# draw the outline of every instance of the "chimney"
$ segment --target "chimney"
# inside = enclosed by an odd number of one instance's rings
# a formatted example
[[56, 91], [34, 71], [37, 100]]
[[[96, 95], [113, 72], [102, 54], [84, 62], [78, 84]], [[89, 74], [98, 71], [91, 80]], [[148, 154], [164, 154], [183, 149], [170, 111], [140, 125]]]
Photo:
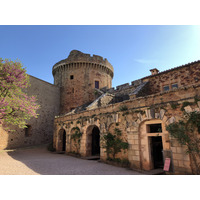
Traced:
[[150, 70], [152, 76], [153, 75], [160, 73], [158, 72], [160, 71], [156, 68]]

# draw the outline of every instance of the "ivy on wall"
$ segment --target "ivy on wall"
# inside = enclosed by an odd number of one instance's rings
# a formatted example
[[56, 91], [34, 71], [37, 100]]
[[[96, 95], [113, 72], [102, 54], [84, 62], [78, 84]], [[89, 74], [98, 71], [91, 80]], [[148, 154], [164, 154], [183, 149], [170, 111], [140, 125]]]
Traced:
[[[113, 160], [111, 159], [115, 160], [116, 158], [115, 159], [116, 154], [122, 151], [123, 150], [129, 149], [128, 148], [128, 143], [123, 141], [121, 138], [121, 136], [122, 134], [120, 129], [116, 128], [114, 130], [114, 134], [112, 134], [109, 132], [107, 132], [107, 133], [103, 135], [102, 142], [103, 143], [102, 147], [106, 149], [107, 157], [108, 160]], [[112, 155], [112, 158], [109, 156]]]
[[200, 174], [200, 140], [199, 136], [200, 132], [200, 112], [193, 112], [189, 113], [185, 113], [184, 118], [184, 120], [181, 120], [177, 122], [172, 123], [166, 127], [166, 130], [170, 133], [172, 137], [176, 138], [178, 142], [182, 145], [184, 145], [188, 148], [187, 149], [186, 153], [189, 153], [194, 164], [194, 166], [192, 170], [194, 174]]
[[76, 149], [76, 153], [79, 154], [80, 154], [80, 146], [82, 134], [80, 131], [81, 130], [77, 127], [73, 127], [75, 128], [72, 128], [72, 133], [74, 130], [74, 132], [71, 136], [71, 140], [73, 140], [75, 149]]

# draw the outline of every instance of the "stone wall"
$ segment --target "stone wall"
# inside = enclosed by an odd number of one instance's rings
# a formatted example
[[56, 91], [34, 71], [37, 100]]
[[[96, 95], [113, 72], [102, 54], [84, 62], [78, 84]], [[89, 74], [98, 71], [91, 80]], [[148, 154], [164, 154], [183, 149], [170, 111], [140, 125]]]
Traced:
[[[191, 168], [190, 156], [185, 151], [186, 147], [179, 145], [175, 139], [171, 138], [165, 127], [171, 123], [182, 119], [183, 113], [181, 110], [182, 103], [186, 101], [194, 102], [196, 95], [200, 94], [200, 85], [197, 84], [192, 86], [184, 87], [174, 90], [144, 97], [135, 98], [119, 103], [112, 104], [107, 106], [74, 114], [57, 117], [55, 120], [54, 145], [57, 149], [57, 147], [61, 141], [58, 134], [60, 129], [65, 129], [67, 135], [66, 144], [67, 145], [66, 152], [70, 149], [70, 137], [72, 128], [78, 127], [82, 133], [81, 146], [80, 151], [82, 156], [86, 156], [88, 147], [91, 145], [88, 141], [88, 134], [91, 127], [96, 126], [99, 128], [101, 138], [106, 132], [110, 131], [110, 127], [115, 126], [119, 126], [123, 136], [129, 142], [129, 149], [125, 154], [121, 153], [116, 157], [124, 158], [128, 158], [132, 168], [137, 168], [147, 170], [153, 169], [153, 162], [150, 150], [150, 139], [159, 135], [162, 139], [163, 150], [171, 152], [172, 156], [172, 162], [174, 170], [173, 173], [182, 174], [188, 174], [192, 173]], [[162, 126], [162, 132], [156, 133], [149, 133], [146, 128], [151, 124], [159, 124]], [[184, 108], [191, 111], [200, 111], [199, 104], [194, 103], [190, 108]], [[102, 160], [106, 159], [105, 149], [101, 148], [100, 156]], [[178, 103], [177, 109], [172, 108], [172, 103]], [[121, 105], [127, 107], [127, 110], [121, 111], [120, 110]]]
[[165, 86], [169, 86], [170, 91], [172, 88], [172, 84], [178, 84], [178, 87], [181, 87], [190, 85], [200, 83], [200, 61], [198, 61], [196, 62], [190, 63], [173, 69], [158, 73], [158, 74], [153, 75], [140, 79], [145, 82], [148, 81], [149, 81], [149, 90], [147, 94], [153, 94], [164, 91], [163, 88]]
[[56, 86], [36, 78], [32, 76], [28, 76], [30, 77], [30, 82], [31, 86], [27, 90], [28, 95], [33, 95], [37, 96], [37, 101], [41, 108], [37, 112], [39, 115], [37, 119], [33, 118], [27, 123], [30, 127], [29, 136], [25, 136], [25, 130], [16, 128], [14, 132], [8, 133], [0, 128], [0, 149], [9, 149], [13, 148], [29, 146], [34, 145], [50, 143], [53, 139], [53, 134], [54, 126], [53, 128], [54, 119], [55, 115], [59, 115], [59, 110], [60, 104], [59, 100], [60, 96], [60, 88]]

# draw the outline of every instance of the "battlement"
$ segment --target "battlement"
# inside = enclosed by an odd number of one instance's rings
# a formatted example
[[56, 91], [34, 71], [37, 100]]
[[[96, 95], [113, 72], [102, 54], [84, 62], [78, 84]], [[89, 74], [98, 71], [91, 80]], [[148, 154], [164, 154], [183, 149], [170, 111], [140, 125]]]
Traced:
[[113, 75], [113, 66], [109, 63], [107, 59], [97, 55], [92, 55], [83, 53], [80, 51], [76, 50], [72, 50], [69, 55], [68, 58], [62, 60], [56, 63], [53, 67], [53, 74], [60, 67], [65, 66], [69, 64], [71, 64], [71, 66], [81, 66], [81, 64], [90, 64], [92, 66], [96, 66], [105, 67], [110, 70]]

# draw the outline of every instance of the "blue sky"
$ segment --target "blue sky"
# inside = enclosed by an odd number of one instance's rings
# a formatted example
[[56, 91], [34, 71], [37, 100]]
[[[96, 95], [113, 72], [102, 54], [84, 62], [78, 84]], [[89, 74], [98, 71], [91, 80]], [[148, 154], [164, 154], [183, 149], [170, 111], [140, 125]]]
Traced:
[[132, 81], [141, 78], [150, 74], [149, 70], [153, 68], [157, 68], [161, 71], [182, 65], [192, 61], [200, 60], [200, 26], [180, 26], [174, 25], [170, 26], [166, 25], [161, 26], [145, 25], [138, 26], [134, 25], [122, 26], [107, 25], [107, 26], [94, 25], [82, 26], [71, 25], [59, 26], [6, 26], [0, 25], [0, 57], [4, 59], [7, 58], [14, 60], [18, 58], [27, 69], [28, 74], [32, 75], [48, 82], [53, 83], [52, 66], [57, 62], [68, 57], [70, 51], [75, 49], [86, 53], [99, 55], [107, 59], [114, 66], [114, 73], [113, 86], [131, 82]]

